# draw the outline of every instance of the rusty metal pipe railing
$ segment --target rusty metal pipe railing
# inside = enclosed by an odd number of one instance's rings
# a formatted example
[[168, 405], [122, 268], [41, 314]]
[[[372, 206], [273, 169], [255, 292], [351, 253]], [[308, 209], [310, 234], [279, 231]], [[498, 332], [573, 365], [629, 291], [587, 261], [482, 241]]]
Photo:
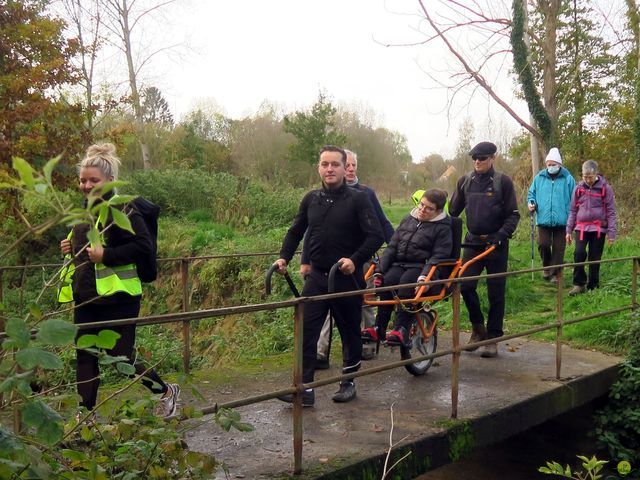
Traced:
[[563, 292], [562, 290], [564, 269], [560, 269], [557, 274], [556, 279], [557, 277], [556, 314], [557, 329], [556, 332], [556, 379], [561, 379], [562, 350], [563, 308]]
[[[374, 367], [363, 369], [357, 372], [329, 377], [304, 384], [295, 385], [288, 388], [222, 403], [202, 408], [200, 412], [204, 414], [214, 413], [223, 408], [234, 408], [276, 398], [284, 394], [293, 393], [309, 388], [315, 388], [337, 383], [344, 380], [362, 377], [395, 369], [416, 362], [443, 357], [493, 343], [499, 343], [557, 328], [556, 322], [531, 328], [520, 332], [457, 347], [422, 356], [417, 356], [410, 359], [394, 361]], [[577, 318], [564, 322], [565, 325], [577, 323], [599, 317], [611, 315], [632, 309], [631, 305], [617, 308]]]
[[[347, 379], [370, 375], [400, 367], [419, 361], [452, 355], [452, 417], [457, 418], [458, 394], [458, 378], [460, 354], [465, 350], [530, 335], [550, 329], [556, 329], [556, 378], [560, 378], [562, 330], [563, 326], [638, 308], [637, 295], [638, 257], [622, 257], [622, 258], [566, 264], [561, 265], [560, 280], [564, 268], [580, 265], [611, 263], [633, 260], [631, 304], [623, 307], [598, 312], [568, 320], [564, 320], [562, 310], [563, 303], [562, 283], [558, 282], [557, 293], [556, 322], [535, 327], [516, 333], [461, 346], [459, 342], [459, 318], [460, 306], [459, 283], [466, 281], [519, 275], [532, 272], [543, 271], [544, 267], [488, 275], [424, 282], [395, 286], [330, 294], [314, 297], [302, 297], [287, 301], [205, 310], [118, 320], [79, 325], [80, 329], [131, 324], [143, 325], [181, 322], [188, 327], [193, 320], [236, 314], [278, 309], [293, 306], [295, 310], [294, 337], [295, 337], [293, 386], [287, 389], [271, 392], [203, 408], [201, 412], [205, 414], [212, 413], [222, 408], [232, 408], [264, 401], [288, 393], [296, 393], [293, 410], [294, 422], [294, 471], [299, 474], [302, 470], [302, 393], [305, 388], [319, 387]], [[454, 283], [454, 291], [452, 295], [453, 321], [453, 348], [445, 351], [398, 361], [348, 374], [324, 379], [306, 384], [302, 384], [302, 311], [305, 303], [310, 302], [416, 286], [437, 285], [444, 283]], [[188, 296], [185, 296], [183, 287], [183, 310], [188, 310]], [[237, 255], [211, 256], [206, 258], [219, 258], [250, 255]], [[12, 267], [0, 267], [0, 287], [2, 287], [2, 271]], [[202, 257], [180, 258], [188, 262]], [[23, 271], [30, 266], [13, 266]], [[6, 337], [6, 332], [0, 332], [0, 338]]]

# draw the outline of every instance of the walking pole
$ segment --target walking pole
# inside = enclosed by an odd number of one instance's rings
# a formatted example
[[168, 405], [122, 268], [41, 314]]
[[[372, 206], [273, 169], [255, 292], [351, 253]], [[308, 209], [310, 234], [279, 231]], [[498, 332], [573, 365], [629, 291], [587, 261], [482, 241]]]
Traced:
[[[530, 213], [531, 236], [531, 269], [535, 268], [534, 267], [534, 253], [535, 233], [534, 216], [535, 210], [531, 210]], [[534, 279], [534, 273], [532, 270], [531, 275], [533, 281]], [[533, 201], [529, 204], [534, 205]]]

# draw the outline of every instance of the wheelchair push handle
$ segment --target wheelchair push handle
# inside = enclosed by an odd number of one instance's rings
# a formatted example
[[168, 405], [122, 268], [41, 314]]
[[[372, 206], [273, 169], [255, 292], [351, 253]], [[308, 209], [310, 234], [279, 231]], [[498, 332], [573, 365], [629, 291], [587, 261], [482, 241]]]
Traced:
[[342, 261], [337, 261], [331, 268], [328, 275], [328, 293], [335, 293], [335, 277], [336, 273], [343, 263]]
[[492, 250], [495, 249], [495, 244], [489, 243], [462, 243], [460, 248], [469, 248], [479, 250], [487, 250], [491, 248]]
[[[265, 277], [265, 290], [267, 294], [271, 294], [271, 281], [273, 273], [278, 270], [279, 267], [277, 263], [273, 263], [268, 270]], [[291, 291], [295, 297], [300, 297], [300, 294], [295, 284], [287, 271], [285, 271], [283, 275], [288, 284]]]
[[480, 250], [484, 249], [482, 252], [467, 261], [468, 262], [463, 263], [461, 268], [458, 273], [458, 277], [462, 277], [465, 271], [473, 264], [477, 262], [483, 258], [487, 256], [496, 249], [496, 245], [488, 243], [472, 244], [467, 244], [463, 243], [461, 248], [474, 248]]

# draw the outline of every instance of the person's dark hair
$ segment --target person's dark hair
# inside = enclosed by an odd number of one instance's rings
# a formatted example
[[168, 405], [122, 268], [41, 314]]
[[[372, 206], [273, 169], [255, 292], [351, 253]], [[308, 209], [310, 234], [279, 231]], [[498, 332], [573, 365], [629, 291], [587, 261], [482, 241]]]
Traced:
[[442, 210], [445, 205], [447, 197], [447, 192], [443, 190], [433, 188], [435, 189], [428, 189], [423, 195], [424, 199], [425, 198], [436, 206], [437, 210]]
[[344, 149], [341, 148], [333, 145], [326, 145], [321, 148], [319, 153], [320, 155], [325, 152], [337, 152], [341, 154], [341, 158], [343, 165], [346, 165], [347, 155]]

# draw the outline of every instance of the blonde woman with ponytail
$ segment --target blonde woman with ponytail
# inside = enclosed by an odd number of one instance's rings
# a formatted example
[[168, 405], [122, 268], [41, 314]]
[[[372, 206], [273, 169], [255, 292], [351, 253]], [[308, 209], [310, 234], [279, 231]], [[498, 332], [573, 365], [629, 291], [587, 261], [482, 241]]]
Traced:
[[[142, 216], [131, 204], [125, 208], [135, 234], [120, 228], [109, 218], [105, 225], [100, 225], [103, 239], [99, 245], [90, 245], [87, 234], [91, 226], [84, 224], [74, 226], [68, 237], [61, 242], [61, 253], [74, 257], [68, 286], [62, 288], [59, 295], [59, 302], [75, 301], [74, 323], [79, 324], [137, 317], [139, 313], [142, 289], [136, 270], [136, 260], [150, 253], [152, 246], [152, 240]], [[107, 183], [117, 180], [121, 162], [117, 155], [115, 146], [109, 142], [89, 146], [84, 159], [78, 165], [79, 187], [86, 199], [90, 193], [99, 197], [98, 202], [107, 200], [114, 195], [113, 189], [101, 194], [102, 187]], [[166, 384], [155, 371], [149, 370], [135, 361], [135, 340], [136, 326], [131, 324], [115, 327], [107, 327], [120, 335], [114, 348], [108, 351], [111, 356], [126, 356], [139, 375], [143, 375], [142, 383], [154, 393], [162, 395], [156, 413], [166, 418], [175, 416], [180, 388], [177, 384]], [[77, 349], [77, 390], [82, 399], [81, 405], [92, 411], [96, 405], [100, 378], [98, 358], [87, 350]], [[89, 334], [98, 335], [100, 328], [79, 330], [78, 336]]]

